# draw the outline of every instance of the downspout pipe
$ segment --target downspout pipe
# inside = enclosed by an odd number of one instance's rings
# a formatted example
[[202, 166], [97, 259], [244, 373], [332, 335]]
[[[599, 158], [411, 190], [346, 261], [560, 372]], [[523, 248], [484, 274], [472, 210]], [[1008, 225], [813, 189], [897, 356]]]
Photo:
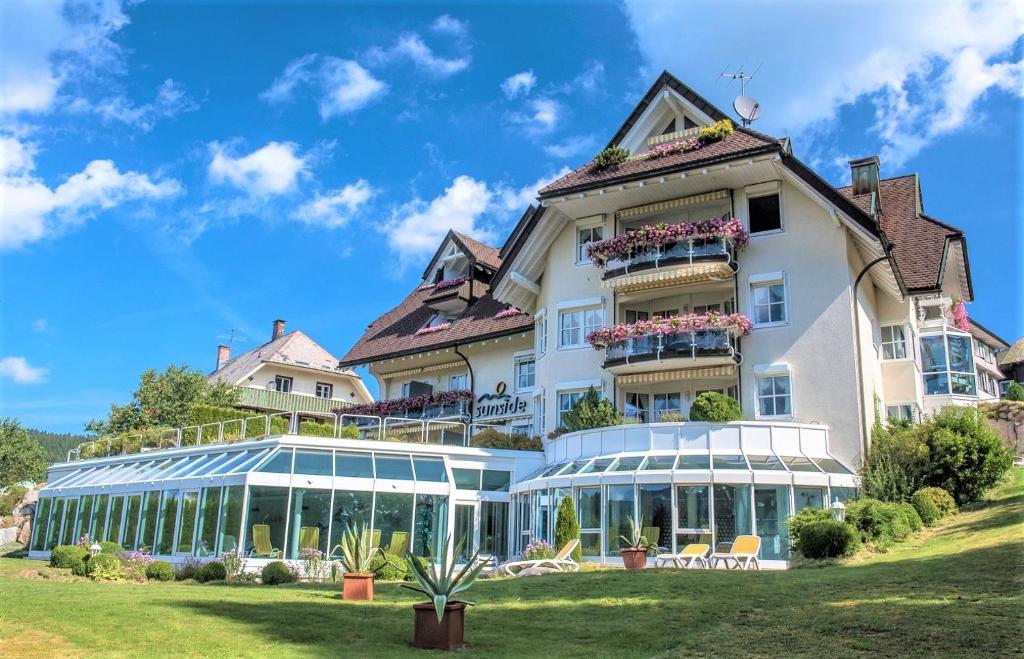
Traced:
[[[862, 268], [855, 280], [851, 300], [855, 330], [853, 345], [855, 353], [855, 378], [858, 391], [857, 399], [860, 418], [860, 422], [864, 424], [866, 409], [862, 379], [862, 355], [860, 345], [860, 328], [858, 306], [858, 296], [859, 284], [872, 267], [884, 261], [889, 261], [894, 244], [890, 243], [884, 246], [885, 254], [871, 261]], [[862, 425], [861, 434], [861, 460], [866, 456], [868, 445], [868, 430], [866, 425]]]
[[[465, 355], [459, 351], [459, 344], [454, 344], [453, 349], [454, 353], [464, 361], [467, 367], [469, 374], [469, 388], [475, 398], [475, 378], [473, 369], [471, 363]], [[474, 409], [471, 400], [470, 411], [470, 424], [472, 424], [475, 410]]]

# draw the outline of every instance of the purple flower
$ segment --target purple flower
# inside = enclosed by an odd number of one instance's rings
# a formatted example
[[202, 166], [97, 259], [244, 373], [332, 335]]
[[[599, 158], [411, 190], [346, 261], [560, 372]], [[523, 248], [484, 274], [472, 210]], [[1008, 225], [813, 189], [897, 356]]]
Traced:
[[437, 291], [456, 286], [458, 286], [468, 281], [468, 277], [464, 276], [443, 280], [435, 284], [433, 290]]

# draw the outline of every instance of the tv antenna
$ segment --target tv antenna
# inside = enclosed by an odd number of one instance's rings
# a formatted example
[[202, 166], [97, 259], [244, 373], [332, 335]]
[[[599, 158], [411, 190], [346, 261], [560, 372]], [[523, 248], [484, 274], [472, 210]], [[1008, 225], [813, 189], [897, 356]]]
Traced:
[[735, 111], [740, 118], [743, 126], [748, 126], [761, 116], [761, 108], [759, 102], [751, 96], [746, 95], [746, 84], [753, 79], [761, 67], [760, 63], [753, 73], [749, 74], [745, 73], [741, 65], [738, 71], [733, 73], [726, 72], [720, 73], [720, 78], [725, 78], [734, 81], [739, 81], [741, 94], [734, 101], [733, 107]]
[[232, 329], [220, 334], [216, 338], [226, 341], [227, 345], [232, 348], [234, 343], [237, 342], [242, 343], [247, 341], [246, 337], [240, 334], [236, 335], [236, 330]]

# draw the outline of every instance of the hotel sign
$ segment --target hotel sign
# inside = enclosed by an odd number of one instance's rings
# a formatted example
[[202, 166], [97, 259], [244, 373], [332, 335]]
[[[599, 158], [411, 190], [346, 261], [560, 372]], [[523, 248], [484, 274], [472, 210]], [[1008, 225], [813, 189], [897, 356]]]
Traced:
[[489, 393], [479, 396], [476, 400], [474, 410], [476, 418], [497, 418], [523, 415], [527, 413], [528, 404], [526, 399], [519, 396], [513, 396], [506, 393], [507, 386], [505, 382], [499, 381], [493, 394]]

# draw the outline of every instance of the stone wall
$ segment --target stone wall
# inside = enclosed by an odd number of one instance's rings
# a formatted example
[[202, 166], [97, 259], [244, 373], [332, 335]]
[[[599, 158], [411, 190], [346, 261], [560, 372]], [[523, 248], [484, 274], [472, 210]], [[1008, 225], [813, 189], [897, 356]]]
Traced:
[[1024, 402], [1003, 400], [996, 402], [979, 404], [979, 408], [986, 416], [991, 424], [1000, 434], [1006, 444], [1016, 456], [1024, 455]]
[[31, 537], [31, 522], [40, 490], [45, 484], [37, 484], [36, 486], [28, 490], [21, 502], [13, 508], [12, 515], [0, 518], [0, 546], [16, 542], [27, 546]]

